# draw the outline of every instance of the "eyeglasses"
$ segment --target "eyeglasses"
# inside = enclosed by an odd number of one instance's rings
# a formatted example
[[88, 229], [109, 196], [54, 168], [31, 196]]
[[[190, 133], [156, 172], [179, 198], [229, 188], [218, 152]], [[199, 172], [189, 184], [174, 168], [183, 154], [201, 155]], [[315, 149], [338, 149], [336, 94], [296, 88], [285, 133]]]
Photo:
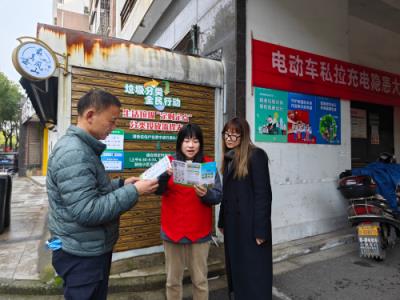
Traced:
[[234, 142], [238, 140], [240, 137], [240, 135], [230, 134], [228, 132], [224, 132], [223, 135], [225, 139], [229, 139], [228, 138], [232, 141]]

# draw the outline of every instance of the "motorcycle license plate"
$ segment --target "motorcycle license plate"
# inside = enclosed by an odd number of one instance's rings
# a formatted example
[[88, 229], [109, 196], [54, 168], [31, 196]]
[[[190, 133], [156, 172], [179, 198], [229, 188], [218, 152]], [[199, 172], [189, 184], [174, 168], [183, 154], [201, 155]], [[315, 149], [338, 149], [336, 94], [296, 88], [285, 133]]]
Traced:
[[369, 224], [362, 224], [357, 227], [359, 244], [360, 252], [361, 256], [368, 257], [381, 257], [382, 255], [381, 238], [380, 240], [379, 232], [380, 228], [379, 225]]
[[378, 237], [379, 235], [379, 226], [377, 225], [359, 225], [358, 228], [358, 236], [361, 237]]

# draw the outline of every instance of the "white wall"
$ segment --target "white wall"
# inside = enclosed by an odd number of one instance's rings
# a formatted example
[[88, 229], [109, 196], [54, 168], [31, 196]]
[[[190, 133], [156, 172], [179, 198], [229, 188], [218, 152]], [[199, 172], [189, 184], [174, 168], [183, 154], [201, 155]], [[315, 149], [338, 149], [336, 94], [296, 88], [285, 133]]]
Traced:
[[[270, 168], [273, 196], [272, 214], [273, 234], [273, 242], [277, 243], [300, 238], [334, 230], [338, 228], [348, 226], [347, 219], [346, 201], [341, 197], [336, 188], [338, 174], [351, 166], [350, 117], [350, 102], [341, 100], [342, 145], [308, 145], [284, 143], [256, 143], [266, 151], [270, 158]], [[348, 42], [347, 29], [347, 1], [313, 0], [302, 1], [282, 0], [255, 0], [248, 1], [247, 16], [247, 92], [246, 118], [251, 126], [254, 138], [254, 99], [251, 86], [251, 32], [254, 38], [264, 41], [347, 61], [348, 57], [347, 46]]]
[[151, 6], [154, 0], [138, 0], [135, 5], [126, 22], [123, 28], [121, 28], [121, 21], [120, 14], [123, 7], [126, 1], [127, 0], [116, 0], [116, 37], [128, 40], [130, 40], [132, 36], [137, 29], [148, 10]]
[[84, 6], [89, 7], [90, 1], [91, 0], [64, 0], [64, 2], [62, 3], [58, 3], [57, 6], [60, 9], [69, 11], [77, 13], [84, 14]]

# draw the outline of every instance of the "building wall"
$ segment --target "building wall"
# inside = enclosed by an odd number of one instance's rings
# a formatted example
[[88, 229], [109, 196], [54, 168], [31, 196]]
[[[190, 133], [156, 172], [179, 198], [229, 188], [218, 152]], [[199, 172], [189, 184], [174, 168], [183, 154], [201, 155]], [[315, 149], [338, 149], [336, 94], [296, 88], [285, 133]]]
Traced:
[[78, 13], [65, 10], [58, 9], [57, 12], [57, 21], [56, 25], [59, 26], [71, 29], [83, 31], [89, 31], [89, 19], [88, 15], [85, 15]]
[[[251, 85], [251, 34], [257, 39], [337, 59], [364, 65], [383, 70], [399, 73], [399, 54], [391, 48], [400, 42], [398, 34], [348, 14], [353, 1], [308, 0], [300, 1], [283, 0], [279, 1], [269, 0], [247, 1], [247, 98], [246, 115], [254, 133], [254, 98]], [[274, 243], [295, 239], [330, 231], [347, 225], [347, 202], [341, 197], [336, 188], [338, 173], [351, 167], [351, 149], [350, 102], [343, 98], [341, 102], [342, 145], [309, 145], [265, 143], [256, 144], [266, 150], [270, 158], [270, 169], [272, 182], [273, 198], [272, 218]], [[395, 127], [399, 134], [399, 121], [395, 121]], [[397, 152], [400, 141], [396, 138]], [[399, 116], [399, 110], [395, 109], [395, 116]]]
[[224, 93], [224, 102], [222, 106], [222, 110], [218, 112], [218, 118], [225, 121], [232, 116], [236, 115], [236, 97], [237, 93], [236, 88], [236, 31], [235, 0], [176, 0], [169, 6], [167, 10], [158, 21], [156, 25], [143, 42], [149, 44], [167, 48], [172, 48], [178, 44], [191, 29], [192, 25], [198, 24], [200, 33], [199, 36], [199, 56], [213, 56], [221, 60], [224, 66], [224, 80], [225, 84]]

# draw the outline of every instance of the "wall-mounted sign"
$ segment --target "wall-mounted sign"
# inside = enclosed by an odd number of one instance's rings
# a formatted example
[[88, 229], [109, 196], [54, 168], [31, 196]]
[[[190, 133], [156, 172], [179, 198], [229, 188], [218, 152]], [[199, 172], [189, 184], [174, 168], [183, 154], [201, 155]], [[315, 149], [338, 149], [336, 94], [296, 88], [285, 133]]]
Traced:
[[366, 139], [367, 137], [367, 111], [364, 109], [351, 108], [351, 137], [354, 138], [361, 138]]
[[177, 136], [172, 134], [171, 135], [167, 134], [151, 134], [133, 133], [125, 133], [125, 140], [132, 141], [140, 141], [138, 140], [147, 141], [157, 141], [174, 142], [177, 140]]
[[123, 109], [121, 114], [123, 118], [136, 119], [129, 122], [129, 128], [134, 130], [157, 131], [171, 131], [178, 132], [183, 125], [178, 123], [146, 121], [142, 120], [156, 120], [157, 117], [161, 121], [171, 121], [188, 123], [193, 114], [170, 112], [165, 112], [153, 111], [141, 110]]
[[46, 79], [52, 76], [57, 67], [57, 60], [54, 52], [46, 44], [39, 40], [32, 38], [35, 41], [29, 41], [21, 43], [18, 47], [14, 49], [12, 59], [14, 66], [21, 76], [33, 81]]
[[287, 142], [287, 98], [288, 100], [287, 92], [275, 90], [256, 88], [255, 93], [255, 103], [256, 125], [255, 123], [256, 132], [255, 136], [257, 141], [274, 142]]
[[307, 143], [316, 144], [316, 137], [312, 133], [316, 131], [314, 119], [315, 111], [315, 96], [298, 93], [288, 93], [288, 113], [287, 117], [288, 123], [288, 142], [295, 143]]
[[252, 42], [252, 57], [253, 61], [252, 74], [252, 81], [254, 86], [312, 94], [324, 95], [332, 97], [351, 100], [366, 101], [380, 104], [395, 105], [400, 105], [400, 75], [374, 69], [298, 50], [253, 39]]
[[108, 171], [122, 171], [124, 167], [124, 151], [123, 153], [124, 145], [124, 131], [119, 129], [115, 129], [109, 134], [105, 140], [100, 140], [106, 145], [106, 149], [101, 156], [101, 160], [107, 172]]
[[322, 97], [299, 93], [294, 93], [270, 89], [259, 88], [255, 87], [255, 125], [256, 129], [255, 140], [262, 142], [283, 142], [296, 143], [319, 144], [341, 144], [340, 125], [340, 101], [334, 98]]
[[142, 84], [125, 83], [125, 93], [132, 95], [144, 96], [144, 105], [154, 106], [157, 110], [162, 111], [167, 107], [171, 107], [180, 108], [181, 106], [181, 100], [176, 97], [171, 97], [167, 96], [169, 93], [169, 83], [167, 84], [168, 88], [163, 88], [159, 86], [160, 83], [154, 80], [153, 80], [148, 83]]
[[137, 152], [131, 151], [129, 152], [125, 152], [124, 159], [124, 164], [125, 168], [148, 168], [150, 167], [161, 159], [166, 155], [171, 155], [174, 153], [172, 152]]
[[124, 152], [120, 151], [104, 151], [101, 156], [101, 160], [103, 164], [106, 171], [123, 171], [124, 167]]
[[107, 146], [106, 150], [108, 151], [115, 150], [123, 150], [124, 148], [124, 131], [119, 129], [115, 129], [117, 130], [114, 130], [107, 136], [105, 140], [100, 140]]

